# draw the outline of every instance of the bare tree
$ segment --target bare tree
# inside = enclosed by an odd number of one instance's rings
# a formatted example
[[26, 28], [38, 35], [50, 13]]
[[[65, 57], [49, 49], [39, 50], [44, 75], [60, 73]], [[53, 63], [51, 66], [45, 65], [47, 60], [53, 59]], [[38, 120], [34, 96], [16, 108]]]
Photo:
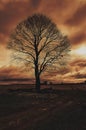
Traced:
[[67, 56], [70, 48], [70, 43], [67, 37], [62, 35], [62, 34], [57, 28], [55, 24], [47, 17], [41, 14], [34, 14], [33, 16], [29, 17], [25, 20], [18, 24], [17, 26], [11, 35], [9, 40], [8, 47], [10, 49], [14, 50], [14, 59], [17, 59], [24, 62], [27, 66], [32, 66], [32, 67], [34, 70], [35, 77], [36, 83], [36, 90], [39, 91], [40, 91], [40, 77], [41, 73], [45, 71], [52, 66], [53, 67], [59, 64], [61, 65]]

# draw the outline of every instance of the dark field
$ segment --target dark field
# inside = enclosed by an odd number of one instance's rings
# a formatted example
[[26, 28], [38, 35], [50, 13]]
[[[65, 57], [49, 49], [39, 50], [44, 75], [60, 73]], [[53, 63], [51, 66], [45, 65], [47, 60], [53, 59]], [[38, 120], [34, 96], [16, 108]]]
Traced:
[[[21, 85], [15, 84], [17, 85], [6, 85], [0, 86], [0, 130], [86, 130], [86, 84], [70, 84], [54, 85], [48, 86], [50, 85], [45, 86], [47, 89], [42, 89], [42, 91], [41, 92], [37, 94], [34, 89], [34, 86], [32, 85]], [[44, 88], [44, 86], [42, 86], [42, 88]]]

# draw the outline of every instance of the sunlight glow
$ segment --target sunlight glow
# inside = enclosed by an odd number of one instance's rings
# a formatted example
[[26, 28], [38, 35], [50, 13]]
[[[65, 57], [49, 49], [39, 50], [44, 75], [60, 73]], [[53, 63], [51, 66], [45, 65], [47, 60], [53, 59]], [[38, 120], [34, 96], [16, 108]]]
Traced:
[[86, 55], [86, 46], [83, 46], [79, 48], [76, 50], [76, 53], [82, 55]]
[[86, 46], [84, 45], [79, 47], [73, 51], [74, 54], [82, 56], [86, 56]]

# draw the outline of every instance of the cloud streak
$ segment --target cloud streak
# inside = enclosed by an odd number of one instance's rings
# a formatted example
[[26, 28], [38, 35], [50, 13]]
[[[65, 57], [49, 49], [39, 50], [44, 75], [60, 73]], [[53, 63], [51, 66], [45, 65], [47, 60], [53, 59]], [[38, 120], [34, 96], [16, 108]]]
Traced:
[[85, 23], [86, 17], [86, 4], [82, 5], [84, 6], [79, 6], [79, 7], [76, 12], [75, 12], [71, 18], [67, 18], [69, 19], [65, 22], [68, 26], [79, 26], [84, 23]]
[[86, 41], [86, 33], [84, 29], [83, 29], [80, 31], [75, 33], [70, 37], [71, 43], [73, 43], [75, 45], [80, 45], [80, 43], [84, 44], [82, 43]]

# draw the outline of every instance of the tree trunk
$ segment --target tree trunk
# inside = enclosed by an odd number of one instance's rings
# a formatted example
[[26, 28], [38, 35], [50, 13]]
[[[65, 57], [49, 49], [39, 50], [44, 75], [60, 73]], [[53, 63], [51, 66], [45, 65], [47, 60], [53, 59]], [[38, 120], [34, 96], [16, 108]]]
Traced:
[[36, 67], [35, 70], [35, 79], [36, 91], [39, 92], [40, 92], [40, 75], [38, 71], [38, 67]]
[[36, 77], [36, 91], [39, 92], [40, 92], [40, 78], [38, 74]]

